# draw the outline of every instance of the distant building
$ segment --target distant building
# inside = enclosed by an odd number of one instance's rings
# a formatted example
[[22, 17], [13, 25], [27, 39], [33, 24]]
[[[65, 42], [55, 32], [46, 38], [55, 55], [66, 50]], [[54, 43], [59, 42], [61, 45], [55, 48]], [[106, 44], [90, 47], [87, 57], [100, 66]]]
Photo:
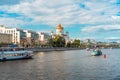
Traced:
[[26, 42], [27, 44], [31, 44], [31, 43], [36, 41], [38, 38], [38, 33], [34, 32], [36, 31], [25, 30], [24, 31], [26, 35]]
[[0, 25], [0, 33], [5, 33], [6, 26], [2, 25]]
[[86, 39], [84, 42], [88, 43], [92, 43], [97, 44], [97, 42], [93, 39]]
[[53, 30], [51, 33], [51, 35], [53, 39], [55, 35], [60, 35], [62, 37], [65, 39], [66, 45], [69, 41], [69, 32], [66, 32], [66, 34], [64, 34], [64, 29], [62, 25], [60, 23], [58, 26], [57, 24], [56, 30], [56, 34], [54, 34]]
[[12, 43], [12, 35], [10, 34], [6, 34], [0, 33], [0, 43], [9, 43], [7, 44]]
[[91, 39], [87, 39], [83, 42], [90, 43], [91, 41]]
[[18, 43], [19, 43], [22, 41], [20, 40], [26, 37], [25, 32], [21, 29], [13, 28], [9, 28], [5, 26], [1, 25], [0, 26], [0, 33], [9, 34], [13, 35], [12, 36], [12, 42], [17, 44]]
[[44, 44], [48, 43], [48, 39], [49, 40], [51, 36], [47, 33], [42, 32], [38, 32], [39, 36], [38, 41], [39, 39], [40, 43]]
[[58, 35], [63, 36], [64, 30], [64, 29], [60, 23], [58, 26], [57, 24], [56, 31], [57, 36]]

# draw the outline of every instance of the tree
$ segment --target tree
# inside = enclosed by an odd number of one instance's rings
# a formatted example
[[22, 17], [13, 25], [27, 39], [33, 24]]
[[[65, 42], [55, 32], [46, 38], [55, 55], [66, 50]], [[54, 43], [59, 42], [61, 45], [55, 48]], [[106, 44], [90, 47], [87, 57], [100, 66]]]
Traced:
[[67, 47], [71, 47], [71, 43], [69, 41], [66, 46]]
[[80, 40], [75, 39], [72, 44], [73, 47], [79, 47], [80, 45]]
[[59, 35], [56, 35], [54, 38], [50, 39], [50, 44], [54, 47], [65, 47], [65, 39]]

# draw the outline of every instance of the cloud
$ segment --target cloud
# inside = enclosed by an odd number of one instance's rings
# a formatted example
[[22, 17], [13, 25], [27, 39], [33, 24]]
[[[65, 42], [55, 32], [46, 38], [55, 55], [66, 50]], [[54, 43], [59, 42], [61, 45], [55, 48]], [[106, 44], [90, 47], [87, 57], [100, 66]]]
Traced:
[[92, 26], [82, 28], [82, 30], [80, 31], [87, 32], [96, 32], [101, 30], [106, 31], [119, 30], [120, 30], [120, 25], [97, 25], [99, 26], [94, 26], [90, 27]]
[[111, 15], [112, 19], [116, 20], [120, 20], [120, 16], [112, 16]]
[[107, 37], [103, 39], [107, 41], [110, 42], [115, 42], [120, 43], [120, 37], [116, 37], [112, 36], [114, 37]]
[[[69, 29], [73, 28], [74, 30], [71, 30], [71, 35], [75, 37], [79, 37], [78, 36], [85, 39], [85, 38], [98, 39], [103, 38], [101, 39], [113, 37], [118, 37], [120, 33], [120, 18], [119, 13], [120, 13], [119, 9], [120, 5], [119, 0], [109, 0], [111, 1], [105, 0], [63, 0], [22, 0], [18, 0], [11, 5], [11, 3], [9, 6], [8, 2], [4, 2], [3, 4], [5, 5], [0, 5], [0, 12], [3, 12], [3, 14], [0, 13], [0, 24], [6, 25], [12, 27], [17, 26], [26, 29], [30, 28], [29, 29], [46, 31], [47, 30], [51, 29], [51, 26], [53, 26], [53, 30], [56, 25], [60, 23], [66, 27], [70, 27]], [[75, 30], [76, 31], [76, 32], [78, 31], [81, 30], [80, 34], [76, 36]], [[50, 28], [47, 27], [49, 26]], [[98, 35], [99, 33], [99, 37]]]
[[[14, 22], [11, 23], [16, 23], [13, 20], [19, 21], [20, 20], [26, 23], [20, 23], [23, 24], [42, 24], [51, 25], [53, 26], [59, 23], [66, 24], [64, 25], [83, 24], [100, 24], [102, 25], [112, 23], [114, 22], [119, 25], [120, 21], [117, 15], [116, 15], [119, 11], [119, 6], [116, 4], [114, 3], [117, 3], [117, 0], [109, 0], [111, 1], [104, 0], [100, 0], [98, 3], [98, 0], [63, 0], [60, 1], [58, 0], [23, 0], [19, 2], [19, 4], [9, 5], [2, 5], [0, 6], [0, 10], [9, 13], [13, 13], [21, 15], [21, 16], [17, 17], [19, 18], [13, 17], [12, 17], [8, 19]], [[91, 30], [89, 29], [91, 32], [92, 28], [96, 30], [96, 29], [101, 28], [97, 27], [98, 28], [91, 27]], [[83, 32], [85, 29], [84, 27]], [[7, 17], [6, 19], [8, 20]], [[4, 16], [3, 18], [5, 18]]]
[[[30, 0], [32, 1], [24, 0], [26, 1], [21, 1], [19, 4], [13, 5], [0, 6], [0, 9], [4, 11], [15, 13], [22, 14], [25, 16], [33, 19], [33, 23], [38, 23], [51, 25], [58, 24], [56, 23], [60, 22], [64, 24], [77, 24], [75, 23], [82, 24], [104, 23], [109, 23], [113, 21], [113, 17], [110, 16], [116, 16], [115, 14], [119, 11], [119, 7], [118, 7], [114, 4], [110, 4], [117, 1], [113, 0], [109, 2], [108, 2], [104, 0], [99, 1], [99, 3], [95, 0], [86, 1], [82, 0], [75, 0], [77, 1], [71, 0], [60, 0], [62, 1], [55, 0], [49, 1], [51, 0]], [[82, 4], [82, 8], [81, 6]], [[84, 4], [84, 8], [83, 6]]]
[[120, 41], [120, 37], [107, 37], [104, 39], [111, 40], [116, 40], [114, 39], [118, 40], [119, 39]]

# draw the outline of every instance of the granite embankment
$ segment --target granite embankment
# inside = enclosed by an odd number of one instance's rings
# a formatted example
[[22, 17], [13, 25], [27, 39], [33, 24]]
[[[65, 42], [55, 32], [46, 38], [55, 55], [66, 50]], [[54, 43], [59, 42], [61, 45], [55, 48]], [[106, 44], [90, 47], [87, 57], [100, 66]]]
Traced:
[[38, 52], [49, 51], [59, 51], [72, 50], [79, 50], [83, 48], [62, 48], [58, 47], [60, 48], [56, 47], [58, 48], [27, 48], [27, 50], [30, 50], [34, 52]]

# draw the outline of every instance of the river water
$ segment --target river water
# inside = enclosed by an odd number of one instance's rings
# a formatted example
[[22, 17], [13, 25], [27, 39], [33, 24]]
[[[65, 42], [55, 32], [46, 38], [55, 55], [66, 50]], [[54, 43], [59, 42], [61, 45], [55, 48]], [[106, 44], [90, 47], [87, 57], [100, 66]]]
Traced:
[[102, 56], [92, 56], [90, 55], [91, 51], [81, 50], [62, 51], [41, 52], [35, 53], [34, 58], [34, 59], [19, 60], [11, 61], [0, 62], [0, 80], [120, 80], [120, 49], [103, 49], [102, 52], [107, 56], [105, 60], [102, 54]]

